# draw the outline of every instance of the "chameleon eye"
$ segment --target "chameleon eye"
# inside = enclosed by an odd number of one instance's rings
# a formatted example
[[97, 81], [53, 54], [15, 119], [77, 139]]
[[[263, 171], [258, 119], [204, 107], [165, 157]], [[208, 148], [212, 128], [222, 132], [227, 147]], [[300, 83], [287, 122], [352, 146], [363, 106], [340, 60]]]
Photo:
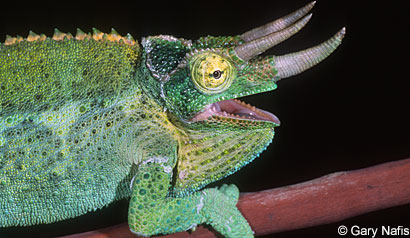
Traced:
[[215, 70], [217, 71], [214, 71], [212, 75], [215, 79], [219, 79], [222, 75], [223, 72], [219, 70]]
[[204, 93], [208, 94], [212, 94], [219, 93], [227, 89], [231, 85], [233, 77], [233, 67], [229, 61], [225, 58], [219, 55], [214, 53], [207, 52], [196, 56], [190, 61], [190, 67], [192, 79], [195, 85], [198, 89]]

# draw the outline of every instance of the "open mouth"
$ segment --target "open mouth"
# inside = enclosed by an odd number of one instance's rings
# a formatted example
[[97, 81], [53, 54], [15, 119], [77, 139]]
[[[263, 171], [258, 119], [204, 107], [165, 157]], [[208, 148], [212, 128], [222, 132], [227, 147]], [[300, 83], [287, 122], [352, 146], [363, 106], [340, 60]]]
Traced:
[[264, 110], [255, 107], [248, 104], [237, 99], [231, 99], [229, 100], [225, 100], [210, 104], [205, 107], [204, 111], [198, 114], [190, 120], [194, 122], [205, 120], [213, 116], [216, 116], [228, 118], [244, 120], [263, 121], [267, 121], [272, 122], [280, 126], [280, 120], [273, 114]]

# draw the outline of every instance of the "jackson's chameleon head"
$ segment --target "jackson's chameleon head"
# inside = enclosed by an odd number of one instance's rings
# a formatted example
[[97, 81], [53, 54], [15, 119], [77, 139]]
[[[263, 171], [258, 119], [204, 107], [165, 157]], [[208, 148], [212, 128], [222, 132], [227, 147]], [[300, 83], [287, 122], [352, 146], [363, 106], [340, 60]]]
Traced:
[[[202, 37], [195, 41], [186, 40], [166, 35], [153, 36], [143, 39], [143, 68], [147, 73], [147, 84], [150, 92], [169, 112], [176, 124], [194, 131], [208, 132], [209, 134], [197, 140], [189, 140], [181, 145], [180, 152], [182, 159], [178, 163], [179, 179], [176, 187], [183, 187], [195, 180], [194, 184], [200, 186], [232, 173], [255, 158], [271, 141], [274, 133], [273, 128], [280, 125], [279, 119], [273, 114], [245, 103], [236, 98], [274, 90], [278, 80], [298, 74], [317, 64], [333, 52], [341, 42], [345, 32], [344, 28], [327, 41], [315, 47], [295, 53], [279, 56], [261, 56], [262, 53], [292, 36], [305, 26], [312, 14], [304, 16], [309, 9], [309, 5], [298, 12], [237, 36]], [[212, 138], [213, 143], [204, 143]], [[201, 176], [207, 178], [193, 178]], [[213, 145], [210, 149], [205, 147]]]
[[[145, 66], [150, 72], [152, 77], [159, 85], [154, 94], [159, 95], [167, 108], [180, 119], [188, 123], [207, 121], [211, 118], [229, 118], [244, 122], [251, 121], [278, 126], [279, 122], [278, 118], [272, 114], [244, 104], [234, 99], [245, 96], [273, 90], [278, 80], [298, 74], [318, 63], [333, 52], [341, 42], [344, 35], [344, 28], [330, 39], [320, 45], [300, 52], [279, 56], [259, 56], [263, 52], [287, 39], [300, 30], [311, 19], [311, 13], [295, 23], [296, 19], [283, 19], [279, 22], [274, 22], [262, 27], [252, 30], [241, 35], [216, 37], [210, 36], [202, 37], [195, 41], [186, 40], [166, 35], [153, 36], [143, 39]], [[287, 27], [293, 23], [292, 27]]]

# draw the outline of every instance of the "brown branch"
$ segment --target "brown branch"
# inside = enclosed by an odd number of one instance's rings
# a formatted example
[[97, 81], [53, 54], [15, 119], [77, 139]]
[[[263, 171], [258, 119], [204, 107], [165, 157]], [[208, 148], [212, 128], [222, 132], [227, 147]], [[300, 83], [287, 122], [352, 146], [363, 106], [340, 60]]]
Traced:
[[[335, 173], [302, 183], [294, 185], [252, 193], [241, 194], [238, 204], [238, 208], [249, 222], [256, 235], [260, 235], [330, 223], [373, 211], [394, 206], [410, 203], [410, 159], [386, 163], [368, 168], [352, 171]], [[129, 232], [128, 225], [124, 223], [119, 225], [98, 230], [75, 235], [68, 236], [64, 238], [83, 238], [136, 237]], [[182, 232], [162, 237], [176, 238], [189, 237], [215, 237], [214, 233], [200, 225], [194, 233]]]

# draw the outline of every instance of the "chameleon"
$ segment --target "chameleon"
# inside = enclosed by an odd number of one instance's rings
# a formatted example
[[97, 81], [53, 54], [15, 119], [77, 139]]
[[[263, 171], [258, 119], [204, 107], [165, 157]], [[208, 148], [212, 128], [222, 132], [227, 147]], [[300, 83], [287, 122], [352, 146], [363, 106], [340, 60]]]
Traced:
[[290, 37], [306, 26], [312, 15], [310, 11], [316, 2], [311, 3], [279, 19], [236, 36], [206, 36], [193, 41], [168, 35], [149, 36], [142, 39], [140, 44], [129, 34], [122, 36], [113, 29], [109, 34], [95, 29], [90, 34], [78, 29], [75, 36], [55, 30], [53, 37], [31, 33], [25, 38], [7, 36], [5, 42], [0, 45], [0, 227], [27, 226], [52, 223], [76, 217], [102, 208], [115, 201], [129, 198], [128, 221], [130, 231], [139, 236], [174, 233], [193, 229], [200, 224], [207, 224], [225, 237], [253, 237], [254, 233], [247, 221], [236, 207], [240, 192], [235, 185], [223, 185], [218, 188], [204, 188], [209, 184], [232, 174], [255, 159], [272, 142], [275, 127], [280, 125], [279, 119], [273, 114], [240, 101], [240, 97], [275, 90], [277, 81], [303, 72], [325, 59], [340, 45], [345, 33], [344, 27], [327, 41], [306, 50], [279, 56], [261, 54]]

